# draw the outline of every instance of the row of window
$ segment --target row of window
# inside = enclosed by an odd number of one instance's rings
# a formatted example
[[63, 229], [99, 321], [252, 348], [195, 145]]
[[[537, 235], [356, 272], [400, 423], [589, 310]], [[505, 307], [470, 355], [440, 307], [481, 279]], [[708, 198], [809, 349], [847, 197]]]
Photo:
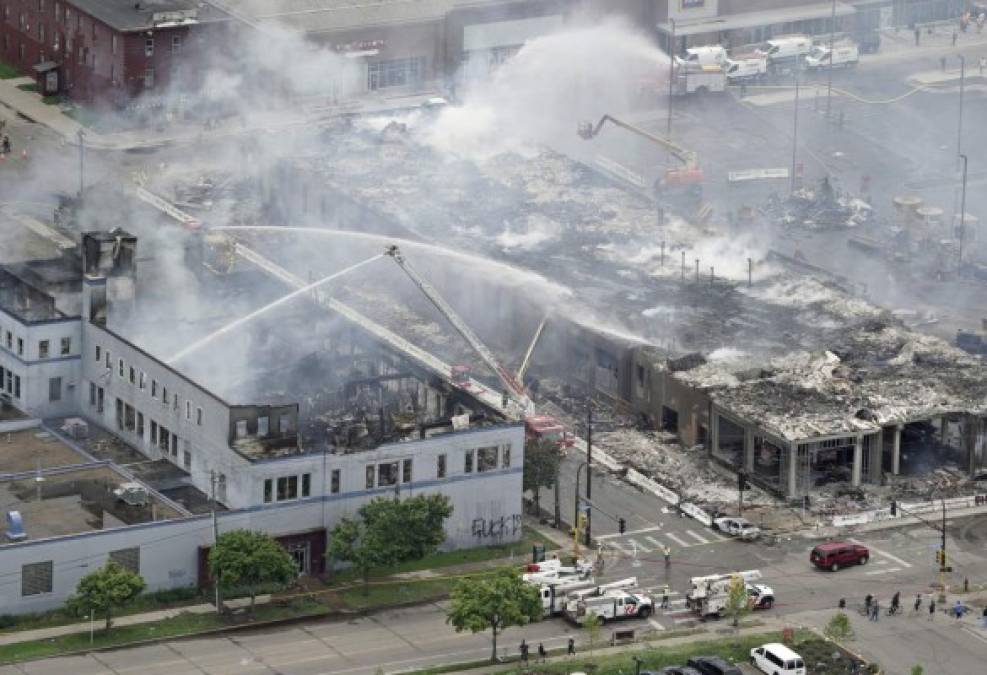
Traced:
[[[43, 561], [22, 565], [21, 578], [21, 593], [23, 597], [53, 593], [54, 571], [53, 561]], [[118, 563], [121, 567], [140, 575], [140, 547], [134, 547], [109, 552], [109, 561]]]
[[[299, 475], [292, 475], [266, 479], [264, 483], [263, 499], [265, 503], [289, 501], [309, 497], [311, 493], [311, 473], [306, 473]], [[333, 477], [338, 493], [339, 471], [333, 470]]]
[[[16, 355], [24, 357], [24, 339], [14, 335], [11, 330], [4, 330], [4, 344], [8, 351], [14, 352], [16, 347]], [[48, 339], [38, 340], [37, 357], [40, 361], [46, 359], [53, 357], [52, 345], [52, 341]], [[66, 356], [71, 354], [72, 345], [72, 341], [71, 337], [61, 337], [59, 343], [59, 356]]]
[[[147, 390], [149, 384], [149, 394], [152, 399], [158, 400], [160, 391], [160, 401], [165, 408], [170, 404], [173, 410], [177, 412], [180, 404], [178, 395], [169, 396], [168, 388], [162, 384], [159, 389], [158, 381], [148, 377], [146, 372], [137, 370], [134, 366], [127, 366], [122, 358], [118, 358], [116, 371], [119, 377], [123, 378], [140, 391]], [[112, 375], [114, 369], [110, 351], [102, 349], [101, 345], [95, 345], [95, 361], [103, 363], [105, 368]], [[185, 419], [191, 424], [193, 417], [193, 404], [191, 400], [185, 399]], [[203, 425], [203, 408], [196, 406], [194, 410], [195, 424], [199, 426]]]
[[20, 399], [21, 395], [21, 379], [19, 375], [14, 374], [11, 370], [0, 367], [0, 391], [4, 391], [13, 398]]

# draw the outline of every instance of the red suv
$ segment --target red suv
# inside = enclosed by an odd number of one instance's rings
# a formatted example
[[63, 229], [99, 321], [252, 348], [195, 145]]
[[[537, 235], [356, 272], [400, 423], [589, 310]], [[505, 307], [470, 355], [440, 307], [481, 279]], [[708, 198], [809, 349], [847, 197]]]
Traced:
[[817, 567], [834, 571], [851, 564], [865, 565], [869, 559], [869, 550], [864, 546], [848, 542], [838, 541], [820, 544], [813, 548], [810, 555], [810, 561]]

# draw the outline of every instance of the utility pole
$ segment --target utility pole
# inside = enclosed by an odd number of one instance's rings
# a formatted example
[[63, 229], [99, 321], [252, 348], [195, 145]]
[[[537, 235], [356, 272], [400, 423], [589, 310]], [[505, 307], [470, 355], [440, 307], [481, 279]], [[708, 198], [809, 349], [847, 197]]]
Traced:
[[946, 600], [946, 594], [945, 575], [947, 571], [946, 544], [946, 507], [945, 500], [942, 498], [942, 514], [941, 537], [940, 579], [940, 590], [939, 601], [943, 604]]
[[672, 17], [670, 20], [671, 29], [668, 53], [669, 61], [669, 73], [668, 77], [669, 81], [667, 109], [667, 121], [666, 136], [671, 138], [673, 96], [674, 71], [675, 47], [675, 21]]
[[794, 194], [796, 187], [796, 171], [797, 149], [798, 125], [799, 89], [799, 80], [796, 72], [795, 82], [794, 117], [793, 146], [792, 151], [791, 183], [790, 192]]
[[[586, 497], [588, 501], [592, 499], [592, 398], [590, 397], [587, 403], [587, 450], [586, 467], [587, 471], [586, 486]], [[591, 533], [592, 507], [588, 507], [586, 511], [585, 540], [585, 544], [588, 549], [591, 545]]]
[[959, 155], [963, 162], [960, 217], [959, 232], [958, 261], [958, 268], [957, 272], [959, 276], [962, 267], [963, 249], [965, 232], [966, 214], [965, 210], [967, 179], [967, 171], [968, 159], [966, 154]]
[[77, 136], [79, 144], [79, 196], [82, 197], [84, 189], [84, 144], [85, 132], [81, 127], [77, 132]]
[[[214, 550], [218, 543], [218, 523], [216, 507], [216, 486], [217, 478], [214, 470], [210, 470], [212, 522], [214, 539]], [[215, 591], [215, 600], [216, 610], [218, 614], [222, 614], [222, 602], [220, 588], [220, 581], [218, 577], [214, 579]]]
[[836, 0], [832, 0], [832, 8], [830, 28], [829, 55], [829, 64], [827, 85], [826, 118], [830, 118], [831, 110], [832, 74], [833, 70], [833, 56], [834, 46], [836, 11]]
[[959, 100], [958, 125], [957, 150], [958, 155], [962, 154], [963, 115], [965, 84], [965, 56], [961, 54], [958, 55], [961, 64]]
[[[560, 492], [559, 485], [559, 479], [561, 471], [561, 459], [556, 465], [553, 488], [554, 496], [554, 519], [555, 527], [559, 529], [561, 522]], [[578, 489], [577, 491], [577, 500], [578, 498]]]

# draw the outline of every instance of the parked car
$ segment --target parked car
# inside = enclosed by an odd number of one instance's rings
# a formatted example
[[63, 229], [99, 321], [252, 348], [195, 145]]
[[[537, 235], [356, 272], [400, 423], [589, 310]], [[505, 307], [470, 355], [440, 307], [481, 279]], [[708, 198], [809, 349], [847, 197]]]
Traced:
[[834, 571], [853, 564], [866, 565], [869, 559], [869, 549], [862, 545], [841, 541], [836, 541], [820, 544], [813, 548], [810, 554], [810, 562], [819, 568]]
[[750, 653], [750, 662], [759, 670], [770, 675], [806, 675], [807, 671], [802, 657], [785, 645], [778, 643], [769, 643], [753, 649]]
[[668, 666], [656, 671], [641, 671], [641, 675], [703, 675], [702, 673], [689, 666]]
[[740, 668], [717, 656], [700, 656], [690, 658], [686, 664], [698, 671], [703, 675], [743, 675]]
[[714, 529], [718, 529], [729, 535], [743, 539], [750, 540], [757, 538], [761, 533], [760, 528], [756, 526], [745, 518], [739, 517], [723, 517], [713, 520]]

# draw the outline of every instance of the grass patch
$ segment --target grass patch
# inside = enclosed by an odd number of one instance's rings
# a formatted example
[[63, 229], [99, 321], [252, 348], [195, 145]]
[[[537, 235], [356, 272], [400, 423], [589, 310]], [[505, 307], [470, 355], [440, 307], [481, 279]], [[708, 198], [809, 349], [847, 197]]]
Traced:
[[24, 84], [17, 85], [17, 88], [23, 91], [32, 92], [36, 92], [38, 91], [36, 83], [28, 83]]
[[54, 95], [47, 95], [42, 97], [42, 102], [47, 105], [59, 105], [68, 100], [65, 96], [58, 94]]
[[430, 579], [373, 579], [367, 588], [356, 582], [335, 594], [344, 607], [353, 610], [363, 611], [383, 608], [399, 604], [424, 602], [440, 600], [448, 596], [456, 582], [464, 576], [477, 576], [493, 574], [503, 567], [495, 567], [488, 569]]
[[16, 68], [9, 64], [0, 61], [0, 79], [11, 79], [22, 76], [21, 74]]
[[32, 641], [0, 646], [0, 663], [30, 660], [94, 648], [113, 647], [149, 640], [186, 635], [242, 625], [247, 626], [264, 622], [307, 616], [317, 616], [328, 612], [327, 605], [303, 598], [282, 604], [258, 605], [252, 615], [241, 614], [234, 617], [221, 617], [215, 614], [192, 614], [184, 613], [170, 619], [152, 623], [115, 627], [108, 632], [97, 629], [92, 644], [88, 633], [68, 635], [50, 639]]

